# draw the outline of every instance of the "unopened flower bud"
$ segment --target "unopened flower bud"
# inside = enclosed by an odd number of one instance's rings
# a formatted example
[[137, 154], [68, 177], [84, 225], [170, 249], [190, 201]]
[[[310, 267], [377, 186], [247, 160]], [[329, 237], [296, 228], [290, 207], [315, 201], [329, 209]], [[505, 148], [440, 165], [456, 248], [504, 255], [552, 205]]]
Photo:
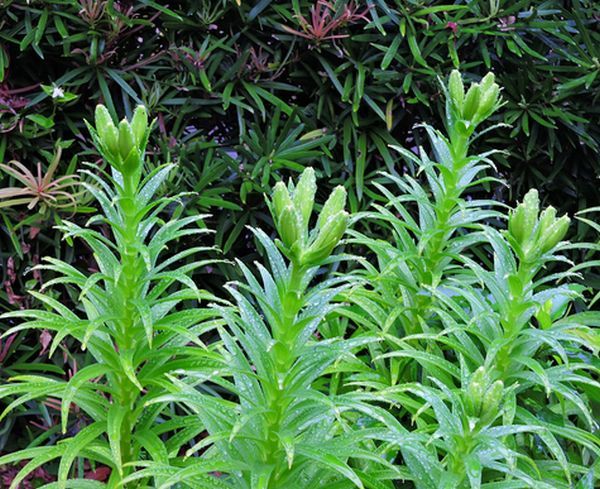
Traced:
[[96, 130], [100, 138], [103, 139], [107, 136], [107, 131], [110, 126], [114, 126], [114, 123], [106, 107], [100, 104], [96, 106], [95, 113], [95, 120]]
[[136, 144], [134, 135], [131, 126], [127, 120], [123, 119], [119, 124], [119, 154], [124, 161], [129, 155], [133, 148], [137, 146]]
[[488, 91], [495, 83], [495, 76], [492, 72], [488, 72], [482, 79], [480, 82], [480, 89], [482, 93], [484, 93]]
[[135, 108], [133, 117], [131, 121], [131, 126], [137, 145], [140, 146], [145, 142], [147, 130], [148, 130], [148, 116], [145, 106], [140, 105]]
[[453, 70], [449, 78], [448, 88], [451, 99], [459, 114], [461, 114], [464, 100], [464, 87], [461, 74], [458, 70]]
[[329, 218], [323, 225], [319, 231], [317, 236], [306, 252], [303, 256], [304, 263], [309, 264], [316, 264], [326, 259], [338, 244], [345, 232], [347, 227], [348, 215], [345, 211], [341, 211]]
[[477, 113], [477, 117], [479, 123], [484, 120], [491, 115], [496, 107], [499, 95], [499, 88], [497, 84], [493, 84], [490, 88], [484, 91], [482, 90], [478, 108]]
[[539, 198], [537, 190], [531, 189], [525, 196], [522, 203], [518, 205], [509, 218], [509, 231], [519, 244], [524, 245], [527, 240], [531, 237], [537, 223], [539, 208]]
[[481, 365], [472, 375], [467, 390], [467, 400], [474, 416], [479, 416], [481, 409], [484, 394], [487, 388], [488, 382], [488, 377], [485, 368]]
[[280, 215], [278, 222], [278, 228], [281, 239], [286, 247], [291, 248], [301, 236], [301, 218], [292, 204], [284, 208]]
[[468, 121], [472, 120], [477, 110], [479, 104], [480, 94], [480, 88], [478, 84], [472, 83], [466, 95], [463, 107], [463, 111], [462, 115], [464, 119]]
[[111, 155], [118, 157], [119, 151], [119, 133], [117, 127], [113, 125], [108, 127], [105, 138], [103, 142], [105, 147]]
[[511, 213], [509, 217], [508, 226], [509, 232], [520, 245], [525, 239], [527, 235], [523, 224], [525, 217], [525, 209], [521, 206], [517, 206]]
[[95, 121], [96, 131], [101, 142], [108, 151], [114, 155], [118, 155], [118, 131], [106, 107], [100, 104], [96, 106], [95, 115]]
[[316, 190], [316, 179], [314, 169], [308, 166], [302, 173], [295, 190], [293, 198], [294, 206], [299, 210], [303, 225], [303, 229], [307, 229], [313, 207]]
[[127, 157], [122, 160], [122, 166], [120, 170], [123, 174], [133, 175], [141, 166], [141, 154], [139, 148], [134, 146], [131, 150]]
[[527, 219], [529, 223], [534, 224], [537, 219], [539, 211], [539, 195], [537, 189], [530, 189], [525, 196], [521, 205], [523, 205], [527, 212]]
[[540, 236], [542, 236], [547, 232], [551, 225], [555, 222], [556, 218], [556, 210], [553, 206], [549, 206], [540, 215], [538, 227]]
[[570, 220], [568, 216], [565, 215], [554, 221], [541, 237], [541, 249], [542, 253], [546, 253], [556, 246], [565, 236], [569, 228]]
[[328, 221], [330, 217], [339, 212], [344, 210], [347, 194], [345, 188], [339, 184], [331, 193], [322, 209], [317, 222], [317, 228], [321, 228]]
[[274, 214], [273, 219], [278, 222], [281, 214], [286, 207], [293, 205], [287, 186], [281, 181], [275, 184], [272, 194], [272, 210]]
[[504, 385], [501, 380], [497, 380], [488, 388], [484, 396], [482, 406], [481, 414], [483, 422], [490, 423], [496, 418], [504, 393]]

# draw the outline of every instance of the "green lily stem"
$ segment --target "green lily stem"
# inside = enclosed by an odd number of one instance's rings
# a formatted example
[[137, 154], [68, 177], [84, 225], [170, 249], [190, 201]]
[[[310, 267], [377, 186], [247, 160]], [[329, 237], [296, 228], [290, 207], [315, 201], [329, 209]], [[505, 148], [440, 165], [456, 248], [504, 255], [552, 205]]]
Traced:
[[[120, 204], [123, 215], [123, 223], [122, 268], [117, 287], [119, 292], [120, 308], [123, 312], [120, 324], [120, 332], [122, 341], [118, 349], [123, 352], [135, 349], [136, 334], [135, 329], [139, 327], [137, 319], [138, 314], [134, 302], [137, 296], [139, 287], [139, 269], [138, 264], [139, 254], [136, 246], [139, 224], [137, 216], [136, 200], [138, 183], [135, 178], [129, 175], [124, 175], [123, 187], [120, 198]], [[123, 371], [120, 380], [120, 385], [118, 391], [118, 399], [115, 399], [127, 414], [124, 416], [121, 428], [121, 446], [122, 466], [134, 459], [134, 453], [132, 441], [132, 431], [135, 424], [134, 413], [134, 406], [140, 391]], [[127, 470], [123, 468], [123, 475], [126, 475]]]
[[286, 391], [285, 376], [298, 357], [294, 350], [294, 344], [298, 331], [296, 331], [296, 318], [302, 306], [304, 290], [302, 284], [306, 272], [305, 268], [296, 263], [292, 262], [290, 266], [290, 275], [282, 300], [283, 315], [277, 329], [273, 331], [274, 340], [279, 347], [268, 352], [274, 357], [275, 373], [272, 384], [269, 389], [270, 399], [268, 405], [269, 416], [265, 464], [275, 466], [274, 472], [269, 481], [268, 489], [276, 489], [278, 485], [277, 481], [280, 474], [285, 468], [280, 466], [281, 456], [285, 450], [279, 436], [288, 402], [285, 398]]
[[[455, 210], [461, 191], [458, 185], [460, 172], [467, 162], [467, 157], [470, 144], [469, 138], [458, 133], [458, 131], [450, 130], [450, 151], [452, 158], [452, 171], [442, 173], [445, 191], [441, 200], [436, 206], [437, 212], [436, 230], [424, 251], [424, 257], [427, 265], [421, 286], [435, 287], [439, 278], [437, 274], [440, 264], [444, 257], [444, 250], [449, 241], [449, 228], [448, 224]], [[421, 296], [416, 308], [414, 324], [419, 324], [418, 316], [424, 318], [430, 313], [431, 296]]]
[[[448, 471], [457, 476], [457, 480], [464, 481], [466, 477], [465, 462], [464, 464], [465, 457], [471, 453], [474, 445], [474, 437], [476, 433], [471, 431], [465, 431], [463, 437], [456, 440], [456, 449], [449, 454], [449, 458]], [[463, 487], [462, 485], [454, 487]]]
[[283, 295], [282, 305], [283, 313], [282, 319], [278, 329], [273, 332], [275, 340], [283, 343], [286, 347], [291, 348], [295, 335], [295, 328], [294, 330], [295, 319], [303, 303], [302, 298], [304, 291], [302, 287], [302, 282], [306, 272], [306, 268], [292, 261], [290, 268], [289, 282], [286, 285], [286, 289]]
[[[514, 338], [521, 332], [527, 323], [518, 320], [524, 308], [525, 303], [529, 300], [527, 296], [527, 287], [531, 282], [536, 273], [536, 269], [531, 264], [524, 262], [520, 262], [516, 274], [519, 281], [523, 286], [521, 293], [517, 296], [511, 296], [507, 315], [500, 320], [504, 331], [504, 338], [507, 340]], [[510, 368], [512, 359], [512, 355], [513, 341], [507, 341], [505, 345], [500, 348], [496, 357], [496, 366], [503, 378]]]
[[[432, 238], [426, 251], [430, 274], [433, 281], [433, 273], [437, 268], [442, 257], [444, 249], [448, 242], [447, 230], [449, 221], [456, 206], [457, 199], [460, 195], [457, 176], [460, 172], [467, 162], [467, 157], [470, 144], [468, 137], [461, 135], [456, 131], [451, 131], [450, 147], [450, 151], [452, 158], [452, 171], [442, 173], [442, 177], [444, 181], [445, 192], [442, 200], [437, 207], [437, 232]], [[435, 285], [433, 282], [426, 285]]]

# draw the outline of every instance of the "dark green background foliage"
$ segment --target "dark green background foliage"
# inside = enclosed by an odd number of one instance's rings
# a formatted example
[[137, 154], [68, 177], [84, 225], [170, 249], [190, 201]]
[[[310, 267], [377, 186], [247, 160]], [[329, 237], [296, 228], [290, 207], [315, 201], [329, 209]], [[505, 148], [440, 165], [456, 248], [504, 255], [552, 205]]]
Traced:
[[[293, 2], [214, 0], [186, 2], [145, 2], [47, 1], [14, 2], [0, 2], [0, 123], [3, 133], [0, 145], [0, 160], [17, 159], [31, 166], [60, 138], [78, 137], [67, 153], [86, 159], [80, 119], [89, 118], [96, 103], [103, 101], [116, 116], [128, 115], [136, 104], [146, 104], [161, 128], [152, 144], [157, 160], [171, 160], [181, 165], [174, 186], [199, 193], [188, 206], [194, 210], [226, 209], [217, 215], [218, 242], [227, 253], [232, 246], [244, 248], [246, 240], [238, 240], [244, 225], [265, 215], [262, 193], [284, 170], [299, 171], [309, 160], [334, 183], [352, 186], [352, 210], [363, 208], [369, 199], [369, 181], [381, 170], [397, 171], [386, 144], [410, 144], [412, 126], [422, 120], [439, 119], [442, 112], [437, 77], [459, 66], [475, 79], [492, 68], [505, 88], [505, 120], [513, 125], [488, 142], [511, 154], [501, 159], [499, 172], [511, 185], [505, 197], [512, 200], [532, 185], [541, 189], [553, 202], [568, 210], [597, 203], [598, 145], [597, 109], [600, 36], [592, 2], [482, 1], [449, 3], [378, 0], [356, 2]], [[312, 27], [310, 8], [327, 17], [324, 30]]]

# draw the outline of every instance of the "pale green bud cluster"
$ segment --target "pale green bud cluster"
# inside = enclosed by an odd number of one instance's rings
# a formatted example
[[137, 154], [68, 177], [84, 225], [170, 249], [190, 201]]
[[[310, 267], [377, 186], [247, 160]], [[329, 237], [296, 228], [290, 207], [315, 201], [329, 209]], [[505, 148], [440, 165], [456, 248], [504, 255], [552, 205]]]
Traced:
[[541, 256], [554, 248], [565, 236], [569, 228], [570, 220], [567, 214], [557, 219], [554, 207], [550, 206], [540, 213], [540, 204], [537, 190], [532, 189], [525, 196], [522, 202], [513, 210], [509, 217], [508, 227], [509, 233], [520, 259], [527, 263], [533, 262]]
[[470, 136], [474, 130], [476, 126], [489, 117], [499, 106], [499, 100], [500, 88], [495, 82], [495, 78], [494, 74], [490, 72], [484, 76], [480, 83], [472, 83], [466, 94], [461, 74], [458, 70], [453, 70], [449, 78], [448, 87], [448, 109], [452, 127], [465, 135]]
[[467, 413], [470, 417], [478, 419], [477, 426], [483, 427], [492, 423], [499, 414], [504, 394], [504, 383], [500, 380], [492, 381], [488, 372], [485, 367], [480, 366], [472, 375], [464, 395], [464, 400]]
[[346, 230], [348, 219], [348, 214], [344, 209], [346, 201], [346, 190], [340, 185], [333, 190], [320, 213], [315, 227], [309, 231], [311, 214], [313, 210], [316, 191], [316, 178], [313, 168], [307, 168], [303, 172], [295, 188], [291, 183], [287, 186], [282, 182], [278, 182], [273, 189], [270, 206], [275, 224], [280, 237], [280, 246], [286, 255], [301, 266], [315, 266], [324, 261], [338, 244]]
[[144, 106], [137, 106], [130, 122], [125, 118], [116, 126], [106, 107], [102, 105], [97, 105], [95, 113], [95, 128], [89, 128], [101, 153], [112, 166], [124, 175], [131, 175], [140, 171], [150, 130], [147, 111]]

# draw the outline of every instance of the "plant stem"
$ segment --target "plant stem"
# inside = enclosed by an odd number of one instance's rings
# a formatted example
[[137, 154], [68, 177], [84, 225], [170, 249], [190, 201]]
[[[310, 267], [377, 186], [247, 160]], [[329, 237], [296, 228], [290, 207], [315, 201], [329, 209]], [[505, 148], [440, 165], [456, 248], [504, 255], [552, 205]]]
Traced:
[[[452, 134], [449, 147], [452, 158], [452, 167], [449, 172], [441, 172], [444, 188], [443, 196], [436, 204], [436, 221], [433, 234], [424, 251], [424, 257], [426, 266], [422, 280], [421, 286], [435, 287], [442, 276], [438, 276], [440, 264], [444, 258], [444, 251], [449, 242], [449, 222], [457, 206], [457, 202], [461, 194], [461, 190], [458, 186], [461, 172], [467, 162], [467, 157], [469, 146], [469, 138], [456, 134]], [[420, 296], [419, 301], [416, 305], [415, 324], [419, 324], [418, 317], [425, 318], [430, 314], [431, 296]], [[450, 234], [455, 230], [450, 229]]]
[[[510, 295], [510, 300], [507, 313], [505, 317], [500, 319], [504, 332], [504, 338], [508, 340], [516, 337], [523, 329], [527, 322], [518, 321], [528, 299], [528, 287], [531, 283], [535, 272], [528, 263], [520, 262], [517, 269], [516, 276], [522, 286], [521, 293], [516, 296]], [[508, 372], [512, 359], [511, 354], [513, 346], [513, 341], [508, 341], [505, 345], [500, 348], [497, 354], [497, 367], [503, 376]]]
[[[124, 182], [120, 202], [123, 218], [122, 268], [118, 283], [119, 299], [122, 315], [120, 325], [122, 342], [119, 346], [120, 352], [129, 351], [135, 348], [137, 321], [137, 314], [134, 302], [138, 293], [139, 278], [138, 253], [136, 245], [139, 226], [135, 201], [137, 192], [136, 183], [132, 177], [124, 176]], [[133, 409], [139, 390], [123, 371], [120, 379], [119, 396], [117, 400], [127, 414], [124, 417], [121, 428], [121, 452], [123, 465], [133, 460], [134, 456], [131, 438], [133, 427], [135, 423]], [[125, 468], [122, 474], [126, 475]]]
[[298, 356], [294, 349], [294, 343], [298, 332], [295, 327], [296, 318], [303, 303], [303, 292], [302, 283], [306, 270], [296, 263], [291, 262], [289, 278], [283, 297], [282, 304], [283, 313], [279, 327], [273, 331], [274, 339], [278, 348], [272, 349], [268, 352], [274, 357], [275, 377], [270, 388], [270, 398], [268, 404], [268, 410], [271, 414], [268, 426], [266, 464], [275, 466], [274, 474], [270, 479], [268, 488], [273, 489], [277, 487], [277, 481], [282, 469], [280, 465], [281, 455], [284, 450], [279, 434], [282, 428], [281, 424], [287, 408], [285, 376], [296, 360]]

